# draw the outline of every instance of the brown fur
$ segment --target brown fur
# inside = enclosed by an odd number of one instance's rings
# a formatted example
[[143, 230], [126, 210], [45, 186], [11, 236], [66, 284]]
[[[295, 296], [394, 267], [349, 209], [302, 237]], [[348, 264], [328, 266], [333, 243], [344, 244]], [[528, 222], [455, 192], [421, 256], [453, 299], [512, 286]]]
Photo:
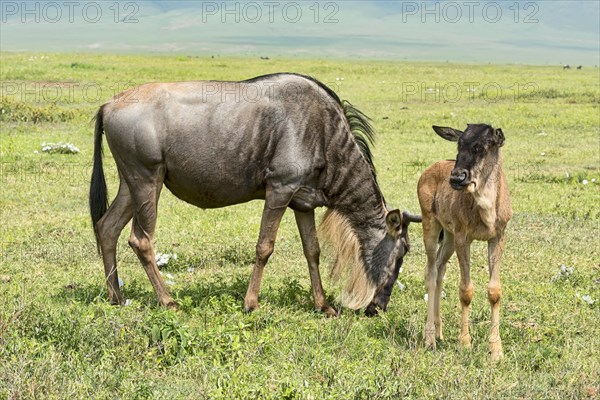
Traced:
[[[488, 241], [490, 280], [488, 288], [488, 296], [492, 309], [492, 332], [490, 336], [490, 349], [493, 359], [502, 358], [502, 349], [499, 330], [499, 305], [501, 294], [499, 275], [499, 261], [504, 247], [504, 232], [512, 213], [506, 178], [502, 170], [502, 160], [499, 148], [496, 160], [484, 159], [483, 166], [492, 166], [490, 171], [474, 170], [480, 179], [461, 190], [453, 190], [448, 182], [455, 165], [455, 161], [441, 161], [434, 164], [423, 173], [418, 184], [418, 194], [423, 220], [423, 235], [428, 261], [426, 273], [426, 283], [429, 295], [428, 316], [425, 328], [425, 341], [427, 346], [435, 347], [435, 337], [442, 338], [441, 319], [439, 315], [439, 305], [441, 288], [448, 258], [456, 250], [461, 270], [460, 296], [463, 314], [459, 339], [462, 346], [470, 348], [470, 341], [468, 313], [473, 291], [470, 279], [470, 243], [475, 240]], [[438, 245], [441, 230], [444, 231], [444, 241]]]

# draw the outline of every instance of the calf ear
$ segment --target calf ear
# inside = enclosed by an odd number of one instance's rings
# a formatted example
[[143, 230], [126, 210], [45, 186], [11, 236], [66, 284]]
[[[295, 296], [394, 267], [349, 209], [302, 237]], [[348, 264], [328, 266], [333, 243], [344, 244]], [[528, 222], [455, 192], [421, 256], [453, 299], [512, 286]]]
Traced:
[[463, 133], [462, 131], [453, 128], [447, 127], [443, 127], [435, 126], [436, 125], [432, 126], [433, 130], [441, 137], [445, 139], [450, 141], [457, 142], [459, 138]]
[[402, 226], [402, 215], [398, 209], [396, 209], [389, 212], [386, 216], [386, 223], [388, 232], [391, 236], [396, 237], [400, 234]]
[[499, 129], [495, 129], [494, 134], [495, 140], [499, 147], [503, 146], [503, 145], [505, 141], [505, 137], [502, 131], [502, 129], [498, 128]]

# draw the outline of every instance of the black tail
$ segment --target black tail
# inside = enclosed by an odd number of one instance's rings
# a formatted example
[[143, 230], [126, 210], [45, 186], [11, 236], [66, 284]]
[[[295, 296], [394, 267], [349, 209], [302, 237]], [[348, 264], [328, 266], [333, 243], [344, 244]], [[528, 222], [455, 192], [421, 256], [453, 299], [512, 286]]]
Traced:
[[105, 213], [108, 207], [107, 187], [104, 174], [102, 161], [103, 153], [102, 143], [103, 125], [103, 107], [100, 108], [95, 117], [94, 150], [93, 167], [90, 186], [89, 199], [90, 212], [97, 243], [98, 243], [97, 223]]

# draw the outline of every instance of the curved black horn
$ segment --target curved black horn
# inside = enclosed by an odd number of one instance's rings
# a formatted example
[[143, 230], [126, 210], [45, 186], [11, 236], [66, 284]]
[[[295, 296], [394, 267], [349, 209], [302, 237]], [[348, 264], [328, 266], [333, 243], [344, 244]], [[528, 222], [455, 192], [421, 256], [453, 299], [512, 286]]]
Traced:
[[407, 211], [403, 211], [402, 216], [403, 214], [403, 219], [406, 221], [416, 223], [421, 223], [422, 221], [422, 216], [420, 215], [416, 215], [412, 214]]

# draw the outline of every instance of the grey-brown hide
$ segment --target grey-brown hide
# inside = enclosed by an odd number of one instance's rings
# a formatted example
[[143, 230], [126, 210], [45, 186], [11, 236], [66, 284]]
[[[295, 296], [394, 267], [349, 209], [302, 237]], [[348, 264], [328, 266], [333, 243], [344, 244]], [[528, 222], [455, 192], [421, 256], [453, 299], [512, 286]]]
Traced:
[[451, 128], [433, 126], [437, 134], [447, 140], [458, 142], [458, 152], [456, 161], [441, 161], [428, 168], [422, 175], [418, 184], [418, 194], [423, 220], [423, 236], [427, 256], [426, 283], [428, 294], [428, 313], [425, 329], [426, 346], [435, 347], [436, 338], [443, 339], [442, 323], [439, 311], [443, 279], [448, 259], [456, 250], [461, 272], [461, 281], [459, 291], [462, 308], [462, 321], [459, 339], [461, 346], [470, 347], [471, 341], [469, 330], [469, 307], [474, 292], [470, 278], [470, 244], [475, 240], [488, 241], [488, 259], [490, 279], [488, 286], [488, 296], [492, 311], [492, 328], [489, 345], [493, 360], [503, 357], [499, 328], [499, 311], [501, 294], [500, 283], [500, 260], [504, 247], [506, 226], [512, 215], [507, 181], [502, 169], [501, 149], [505, 140], [502, 130], [483, 124], [469, 124], [464, 132]]
[[[347, 263], [349, 254], [355, 253], [357, 262], [348, 262], [358, 269], [359, 285], [370, 297], [348, 303], [353, 307], [365, 307], [378, 290], [389, 284], [398, 260], [405, 254], [401, 221], [399, 226], [390, 218], [377, 183], [369, 146], [373, 132], [365, 116], [348, 103], [343, 103], [331, 89], [312, 78], [293, 74], [274, 74], [239, 82], [222, 82], [208, 81], [146, 84], [122, 93], [100, 107], [96, 121], [94, 163], [90, 193], [90, 208], [95, 231], [104, 264], [109, 297], [112, 303], [123, 303], [123, 297], [117, 284], [116, 243], [122, 228], [133, 218], [132, 231], [129, 242], [145, 269], [161, 303], [167, 306], [176, 306], [165, 287], [154, 260], [153, 239], [159, 195], [163, 184], [178, 198], [202, 208], [217, 208], [259, 199], [265, 200], [254, 269], [244, 301], [245, 309], [249, 312], [258, 306], [258, 294], [264, 266], [272, 252], [279, 224], [286, 208], [293, 208], [308, 264], [315, 307], [333, 316], [336, 312], [326, 302], [319, 271], [319, 246], [315, 229], [314, 209], [325, 205], [336, 218], [329, 218], [329, 233], [347, 235], [336, 242], [348, 241], [357, 244], [339, 260]], [[119, 192], [109, 209], [102, 165], [102, 135], [104, 131], [120, 175]]]

